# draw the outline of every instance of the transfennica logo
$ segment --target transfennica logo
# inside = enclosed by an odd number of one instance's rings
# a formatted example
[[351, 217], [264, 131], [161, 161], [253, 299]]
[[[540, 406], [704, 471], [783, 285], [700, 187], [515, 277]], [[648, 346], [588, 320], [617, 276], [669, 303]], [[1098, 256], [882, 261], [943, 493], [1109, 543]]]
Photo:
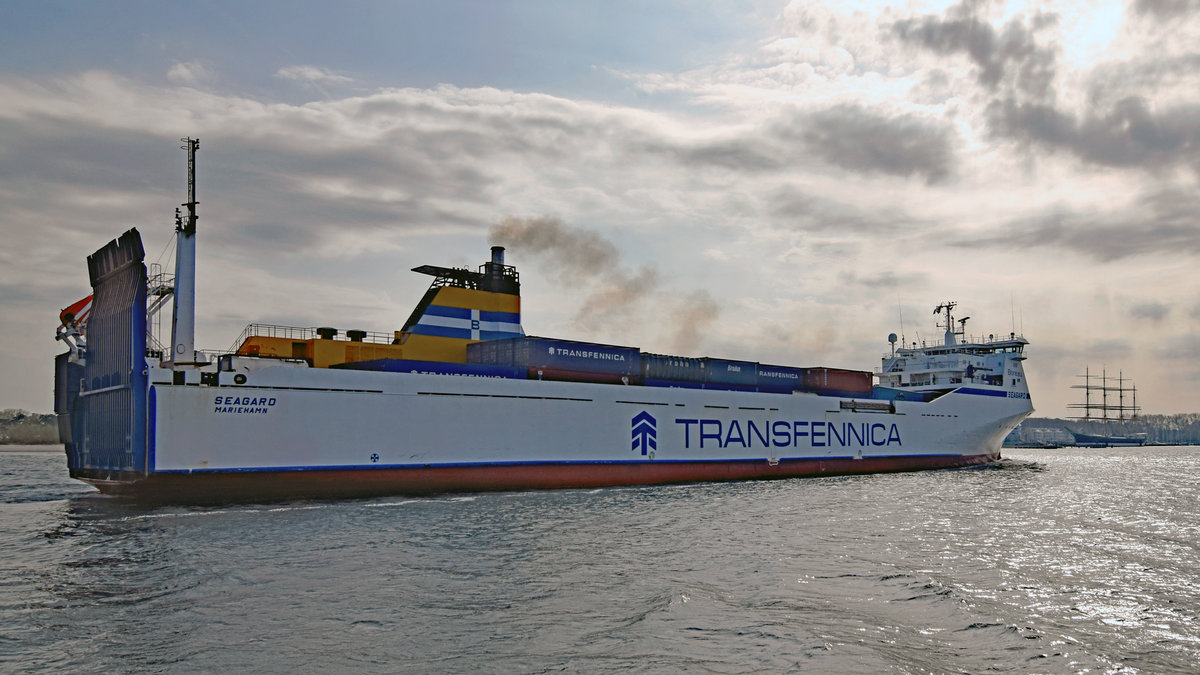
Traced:
[[632, 418], [632, 451], [640, 450], [642, 455], [647, 455], [656, 449], [656, 420], [648, 411], [643, 411]]

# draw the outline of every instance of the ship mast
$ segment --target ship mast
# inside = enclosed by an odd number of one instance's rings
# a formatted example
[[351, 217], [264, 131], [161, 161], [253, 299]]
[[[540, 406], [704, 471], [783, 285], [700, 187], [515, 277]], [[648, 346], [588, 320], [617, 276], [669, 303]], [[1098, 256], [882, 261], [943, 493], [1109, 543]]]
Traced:
[[952, 310], [957, 306], [956, 302], [947, 301], [940, 304], [932, 312], [937, 315], [945, 311], [945, 321], [944, 346], [955, 346], [956, 343], [955, 336], [965, 336], [965, 322], [971, 317], [966, 317], [960, 320], [961, 331], [956, 332], [954, 328], [954, 320], [952, 316]]
[[[1090, 368], [1085, 368], [1085, 373], [1077, 377], [1084, 379], [1084, 384], [1071, 387], [1084, 390], [1084, 404], [1068, 404], [1069, 408], [1083, 410], [1083, 415], [1070, 417], [1082, 421], [1095, 421], [1107, 423], [1111, 421], [1123, 421], [1136, 420], [1140, 411], [1136, 397], [1136, 387], [1130, 378], [1124, 378], [1121, 370], [1116, 377], [1108, 377], [1106, 367], [1099, 376], [1090, 375]], [[1132, 405], [1126, 405], [1126, 393], [1132, 393]], [[1116, 403], [1110, 401], [1110, 392], [1116, 392]], [[1093, 401], [1093, 391], [1099, 394], [1100, 402]], [[1109, 382], [1115, 382], [1117, 386], [1112, 386]], [[1099, 380], [1099, 384], [1092, 383]], [[1127, 387], [1126, 382], [1130, 383]]]
[[188, 201], [180, 206], [187, 207], [187, 216], [182, 216], [176, 208], [176, 232], [177, 236], [175, 285], [172, 324], [172, 361], [174, 367], [204, 365], [206, 361], [199, 361], [195, 349], [195, 281], [197, 201], [196, 196], [195, 157], [199, 144], [199, 139], [183, 138], [184, 145], [180, 147], [188, 151]]

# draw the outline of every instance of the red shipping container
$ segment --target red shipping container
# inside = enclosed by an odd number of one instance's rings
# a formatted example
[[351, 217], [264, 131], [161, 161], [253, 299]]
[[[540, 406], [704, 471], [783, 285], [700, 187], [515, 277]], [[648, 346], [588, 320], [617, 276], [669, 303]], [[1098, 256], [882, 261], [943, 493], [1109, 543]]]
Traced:
[[873, 378], [871, 372], [831, 368], [809, 368], [805, 370], [804, 383], [805, 389], [816, 391], [830, 391], [860, 394], [867, 394], [871, 392], [873, 387]]

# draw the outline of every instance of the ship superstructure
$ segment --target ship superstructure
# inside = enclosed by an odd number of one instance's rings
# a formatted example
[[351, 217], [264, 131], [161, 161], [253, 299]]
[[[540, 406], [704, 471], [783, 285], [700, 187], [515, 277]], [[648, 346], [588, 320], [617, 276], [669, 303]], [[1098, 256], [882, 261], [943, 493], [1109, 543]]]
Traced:
[[[899, 347], [884, 359], [877, 384], [869, 371], [662, 354], [634, 347], [525, 335], [521, 324], [520, 279], [498, 246], [477, 270], [426, 265], [413, 269], [434, 279], [403, 326], [393, 331], [255, 324], [246, 329], [227, 354], [205, 355], [192, 346], [194, 260], [178, 260], [172, 294], [147, 275], [140, 235], [132, 229], [88, 257], [93, 296], [86, 327], [74, 319], [60, 331], [70, 348], [57, 359], [56, 406], [71, 475], [109, 492], [166, 500], [209, 501], [619, 485], [845, 474], [968, 466], [998, 460], [1002, 440], [1032, 409], [1022, 370], [1024, 338], [961, 341], [946, 302], [947, 340], [937, 347]], [[195, 255], [194, 140], [189, 146], [189, 212], [176, 220], [179, 256]], [[171, 346], [165, 350], [147, 337], [166, 296], [174, 296]]]
[[953, 312], [956, 302], [944, 302], [935, 307], [934, 314], [943, 315], [944, 340], [939, 344], [895, 348], [896, 334], [890, 334], [889, 339], [893, 346], [891, 354], [884, 357], [882, 367], [878, 370], [879, 384], [884, 387], [930, 395], [948, 391], [965, 386], [1009, 387], [1015, 389], [1014, 396], [1027, 391], [1021, 362], [1025, 359], [1024, 350], [1029, 341], [1013, 333], [998, 338], [993, 334], [984, 337], [967, 338], [965, 326], [970, 317], [958, 319], [956, 330]]

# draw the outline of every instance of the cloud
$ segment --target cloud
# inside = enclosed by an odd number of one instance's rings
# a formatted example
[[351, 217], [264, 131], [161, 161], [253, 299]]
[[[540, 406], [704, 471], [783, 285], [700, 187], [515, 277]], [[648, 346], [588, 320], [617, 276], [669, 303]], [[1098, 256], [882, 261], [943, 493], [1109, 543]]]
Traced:
[[1057, 23], [1059, 17], [1050, 13], [1036, 12], [1028, 22], [1021, 16], [1011, 19], [999, 29], [979, 16], [988, 4], [978, 0], [966, 0], [947, 9], [943, 17], [929, 15], [895, 21], [890, 28], [892, 34], [903, 42], [942, 55], [964, 54], [978, 67], [978, 82], [992, 92], [1007, 89], [1040, 99], [1049, 96], [1056, 74], [1056, 50], [1039, 45], [1036, 36], [1038, 32]]
[[1132, 9], [1139, 14], [1151, 16], [1157, 19], [1166, 21], [1191, 14], [1200, 11], [1200, 0], [1135, 0], [1132, 5]]
[[308, 65], [296, 65], [281, 68], [275, 73], [275, 77], [299, 82], [325, 85], [354, 83], [354, 78], [330, 70]]
[[777, 123], [772, 130], [774, 135], [784, 140], [799, 142], [801, 150], [815, 154], [832, 164], [853, 171], [866, 174], [880, 173], [901, 176], [923, 176], [930, 183], [936, 183], [946, 179], [953, 172], [955, 161], [954, 145], [956, 140], [953, 125], [911, 113], [890, 115], [855, 104], [841, 104]]
[[1083, 345], [1082, 352], [1076, 354], [1076, 358], [1084, 358], [1097, 359], [1103, 361], [1131, 356], [1134, 351], [1132, 343], [1126, 339], [1110, 339], [1094, 340]]
[[1168, 338], [1162, 346], [1155, 350], [1156, 356], [1162, 359], [1180, 361], [1190, 367], [1194, 367], [1196, 363], [1200, 361], [1200, 334], [1193, 332], [1186, 334], [1180, 334]]
[[995, 228], [992, 233], [975, 236], [951, 235], [948, 241], [951, 245], [966, 248], [986, 248], [998, 246], [1020, 249], [1051, 248], [1070, 251], [1104, 262], [1155, 254], [1200, 256], [1200, 225], [1195, 216], [1200, 208], [1200, 196], [1189, 190], [1165, 189], [1140, 195], [1133, 203], [1124, 209], [1085, 211], [1062, 208], [1009, 221]]
[[1159, 302], [1146, 302], [1134, 305], [1130, 309], [1130, 315], [1135, 318], [1140, 319], [1146, 319], [1155, 322], [1160, 322], [1170, 314], [1170, 306]]
[[197, 87], [210, 84], [216, 80], [216, 74], [207, 66], [197, 61], [175, 63], [167, 72], [167, 78], [171, 83], [182, 86]]
[[1159, 170], [1175, 166], [1189, 166], [1200, 173], [1200, 104], [1181, 105], [1159, 112], [1154, 111], [1142, 97], [1132, 96], [1118, 102], [1105, 113], [1090, 112], [1081, 118], [1046, 105], [1032, 103], [1024, 104], [1009, 100], [995, 102], [989, 109], [989, 120], [994, 131], [1029, 145], [1036, 145], [1051, 150], [1064, 149], [1089, 162], [1114, 167], [1133, 167], [1151, 170]]
[[[226, 60], [183, 60], [168, 85], [96, 69], [52, 80], [0, 76], [0, 210], [7, 246], [0, 250], [1, 322], [14, 324], [14, 352], [43, 354], [34, 306], [46, 299], [50, 319], [87, 284], [82, 256], [135, 224], [156, 252], [170, 235], [172, 209], [184, 199], [181, 136], [200, 137], [201, 330], [219, 336], [203, 344], [225, 346], [247, 320], [298, 321], [386, 329], [424, 285], [403, 270], [423, 262], [469, 265], [487, 230], [506, 214], [557, 216], [515, 219], [513, 251], [549, 273], [526, 276], [526, 293], [557, 335], [629, 343], [653, 350], [857, 366], [878, 347], [860, 336], [885, 335], [896, 327], [873, 322], [892, 286], [932, 303], [928, 289], [953, 287], [961, 299], [990, 306], [1007, 319], [1012, 284], [1039, 308], [1030, 373], [1056, 372], [1040, 354], [1042, 344], [1079, 351], [1078, 327], [1095, 320], [1093, 291], [1121, 283], [1121, 296], [1106, 307], [1105, 350], [1152, 363], [1153, 349], [1138, 320], [1156, 321], [1149, 298], [1177, 307], [1161, 317], [1161, 330], [1189, 319], [1194, 294], [1179, 300], [1154, 289], [1194, 287], [1191, 262], [1200, 257], [1200, 197], [1196, 196], [1200, 75], [1193, 2], [1132, 2], [1125, 12], [1055, 1], [1019, 15], [996, 3], [963, 2], [935, 14], [867, 3], [792, 2], [778, 17], [760, 16], [729, 54], [698, 48], [663, 72], [662, 61], [600, 60], [585, 78], [494, 78], [482, 69], [431, 63], [428, 74], [392, 73], [393, 83], [455, 82], [447, 85], [395, 87], [359, 79], [358, 72], [378, 72], [378, 61], [343, 59], [346, 71], [328, 69], [319, 50], [290, 50], [288, 68], [239, 72], [250, 85], [239, 91]], [[1150, 383], [1171, 405], [1196, 407], [1200, 384]], [[1071, 382], [1042, 380], [1038, 406], [1051, 413]], [[324, 95], [295, 105], [302, 87]], [[462, 71], [484, 86], [455, 86]], [[845, 322], [846, 307], [856, 308], [853, 328]], [[1102, 22], [1098, 36], [1079, 36]]]
[[901, 273], [891, 270], [883, 270], [872, 274], [861, 275], [853, 271], [843, 273], [839, 278], [846, 284], [861, 286], [870, 289], [886, 289], [911, 287], [925, 284], [928, 280], [928, 274], [911, 272]]
[[[989, 97], [984, 110], [988, 131], [998, 140], [1013, 139], [1028, 156], [1038, 158], [1036, 151], [1067, 152], [1085, 162], [1101, 166], [1158, 171], [1183, 166], [1200, 173], [1200, 104], [1192, 100], [1156, 101], [1168, 83], [1193, 86], [1198, 56], [1193, 47], [1180, 54], [1165, 47], [1148, 56], [1138, 55], [1124, 61], [1101, 62], [1080, 78], [1088, 84], [1087, 106], [1066, 107], [1059, 104], [1057, 56], [1060, 48], [1048, 33], [1061, 22], [1055, 13], [1038, 12], [1028, 19], [1018, 16], [997, 28], [983, 16], [988, 4], [982, 1], [968, 0], [949, 8], [943, 16], [926, 15], [892, 22], [889, 32], [905, 44], [939, 55], [965, 54], [977, 70], [977, 80]], [[1162, 16], [1182, 13], [1193, 2], [1138, 2], [1134, 11]]]
[[767, 196], [767, 206], [771, 215], [781, 227], [809, 232], [844, 236], [849, 235], [885, 235], [901, 229], [921, 228], [920, 222], [895, 209], [889, 213], [881, 213], [865, 205], [855, 205], [833, 197], [819, 194], [801, 185], [780, 187]]

